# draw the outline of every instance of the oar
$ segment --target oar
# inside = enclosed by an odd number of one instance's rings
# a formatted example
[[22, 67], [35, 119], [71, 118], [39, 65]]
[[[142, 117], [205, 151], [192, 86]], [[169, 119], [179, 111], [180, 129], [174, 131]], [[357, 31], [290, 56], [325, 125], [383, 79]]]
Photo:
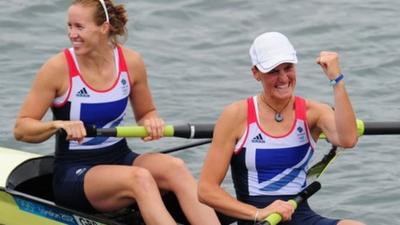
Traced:
[[[400, 134], [400, 122], [364, 122], [360, 120], [358, 120], [358, 128], [361, 133], [361, 135], [385, 135]], [[361, 124], [363, 123], [364, 125]]]
[[[400, 134], [400, 122], [364, 122], [361, 120], [357, 119], [357, 127], [359, 136], [366, 135], [385, 135]], [[333, 145], [329, 152], [323, 156], [323, 157], [319, 162], [315, 163], [312, 167], [308, 169], [307, 174], [307, 181], [311, 181], [316, 179], [324, 173], [326, 169], [337, 157], [338, 153], [344, 149]], [[319, 138], [326, 138], [323, 133]]]
[[159, 153], [171, 153], [177, 151], [194, 147], [202, 145], [211, 143], [212, 140], [210, 139], [205, 139], [207, 140], [203, 140], [193, 143], [191, 143], [175, 147], [174, 147], [160, 151]]
[[328, 153], [324, 155], [320, 161], [316, 163], [310, 168], [307, 171], [307, 181], [310, 181], [308, 182], [315, 180], [321, 176], [325, 171], [330, 164], [337, 158], [337, 153], [338, 147], [336, 146], [332, 146], [332, 147]]
[[[289, 203], [296, 209], [299, 204], [303, 202], [315, 193], [321, 188], [321, 184], [317, 181], [315, 181], [308, 186], [293, 199], [288, 200]], [[275, 225], [279, 223], [282, 219], [281, 215], [277, 213], [271, 213], [267, 218], [255, 224], [260, 225]]]
[[[360, 119], [356, 119], [357, 127], [357, 131], [359, 136], [368, 135], [396, 135], [400, 134], [400, 122], [396, 121], [388, 122], [390, 121], [382, 122], [366, 122]], [[321, 134], [320, 138], [325, 138], [325, 134]]]
[[[166, 125], [164, 129], [164, 136], [169, 137], [176, 137], [192, 139], [193, 138], [197, 139], [206, 138], [212, 138], [214, 126], [214, 124], [191, 124], [190, 123], [183, 125]], [[96, 128], [96, 126], [86, 126], [87, 135], [88, 137], [101, 136], [126, 137], [144, 137], [148, 136], [147, 130], [142, 126], [123, 126], [111, 128]]]
[[[166, 125], [165, 127], [164, 136], [169, 137], [192, 138], [200, 139], [203, 138], [212, 138], [214, 126], [214, 124], [205, 124], [195, 123], [191, 124], [190, 123], [183, 125]], [[148, 135], [146, 129], [142, 126], [123, 126], [111, 128], [96, 128], [95, 126], [87, 127], [87, 133], [89, 137], [98, 136], [130, 137], [144, 137]], [[385, 135], [400, 134], [400, 122], [365, 122], [357, 118], [357, 127], [359, 136], [366, 135]], [[319, 138], [326, 138], [323, 134]]]

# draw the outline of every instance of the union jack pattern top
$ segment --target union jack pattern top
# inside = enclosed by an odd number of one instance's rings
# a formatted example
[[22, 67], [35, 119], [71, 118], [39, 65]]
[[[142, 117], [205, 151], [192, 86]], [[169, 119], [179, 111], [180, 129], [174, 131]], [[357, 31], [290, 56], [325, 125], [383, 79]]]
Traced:
[[[131, 90], [128, 72], [121, 46], [117, 46], [114, 50], [114, 57], [117, 72], [114, 83], [110, 87], [105, 90], [97, 90], [85, 81], [81, 74], [77, 60], [73, 48], [66, 49], [64, 52], [69, 68], [70, 78], [68, 91], [62, 96], [57, 97], [53, 102], [52, 110], [55, 119], [60, 120], [79, 120], [83, 121], [85, 125], [95, 125], [99, 128], [117, 127], [122, 121], [125, 116]], [[75, 141], [66, 142], [60, 139], [56, 150], [64, 152], [72, 150], [93, 150], [110, 146], [120, 141], [123, 138], [109, 137], [86, 137], [81, 144]]]
[[231, 172], [237, 196], [240, 199], [244, 199], [254, 196], [263, 196], [292, 195], [296, 194], [306, 187], [306, 173], [315, 145], [315, 141], [311, 138], [309, 129], [306, 120], [305, 100], [303, 98], [296, 96], [294, 105], [295, 111], [295, 119], [291, 129], [287, 134], [280, 136], [273, 136], [264, 131], [260, 125], [259, 114], [257, 103], [257, 96], [247, 98], [248, 111], [247, 120], [247, 127], [243, 135], [236, 145], [234, 154], [231, 160]]

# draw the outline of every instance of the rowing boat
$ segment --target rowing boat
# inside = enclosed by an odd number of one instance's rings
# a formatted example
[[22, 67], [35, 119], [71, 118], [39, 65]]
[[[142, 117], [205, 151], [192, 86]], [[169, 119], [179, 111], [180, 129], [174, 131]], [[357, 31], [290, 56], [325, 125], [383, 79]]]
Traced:
[[[58, 225], [62, 224], [75, 225], [135, 225], [144, 224], [137, 206], [133, 206], [114, 213], [97, 213], [93, 214], [82, 212], [69, 208], [55, 204], [53, 194], [52, 183], [54, 155], [40, 155], [21, 151], [13, 149], [0, 147], [0, 157], [1, 161], [0, 170], [0, 225], [19, 225], [23, 224], [36, 225]], [[170, 193], [166, 193], [163, 197], [164, 202], [176, 221], [181, 224], [189, 224], [184, 215], [174, 195]], [[220, 219], [223, 224], [229, 224], [234, 221], [219, 214]]]

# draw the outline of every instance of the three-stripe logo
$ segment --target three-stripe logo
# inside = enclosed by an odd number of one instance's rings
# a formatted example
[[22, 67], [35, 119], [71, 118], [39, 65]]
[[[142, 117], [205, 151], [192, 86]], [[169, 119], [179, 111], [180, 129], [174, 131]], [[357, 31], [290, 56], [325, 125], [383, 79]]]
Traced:
[[79, 97], [90, 97], [90, 96], [87, 91], [85, 87], [84, 86], [81, 90], [76, 93], [76, 96]]
[[259, 134], [252, 139], [252, 143], [265, 143], [265, 141], [262, 136], [260, 132]]

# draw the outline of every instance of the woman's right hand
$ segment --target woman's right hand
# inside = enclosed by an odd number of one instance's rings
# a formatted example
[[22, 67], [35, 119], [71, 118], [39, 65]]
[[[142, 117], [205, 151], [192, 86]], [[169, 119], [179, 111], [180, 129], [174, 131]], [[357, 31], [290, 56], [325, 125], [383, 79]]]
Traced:
[[289, 202], [280, 200], [275, 200], [275, 201], [266, 207], [262, 209], [259, 209], [259, 214], [257, 218], [257, 220], [262, 220], [266, 218], [273, 213], [277, 213], [281, 215], [282, 216], [282, 220], [285, 221], [291, 220], [292, 214], [293, 214], [295, 209], [294, 208]]
[[334, 52], [325, 51], [321, 51], [319, 55], [316, 60], [316, 63], [320, 65], [329, 80], [333, 80], [337, 78], [337, 76], [341, 74], [341, 70], [339, 64], [339, 57], [338, 53]]
[[147, 142], [148, 141], [157, 140], [163, 137], [164, 133], [165, 124], [164, 120], [157, 116], [153, 116], [142, 121], [144, 122], [142, 123], [148, 133], [148, 136], [143, 138], [142, 139]]
[[77, 141], [80, 143], [81, 143], [87, 134], [86, 135], [86, 130], [83, 122], [81, 121], [66, 121], [58, 120], [56, 121], [52, 121], [54, 122], [54, 126], [58, 129], [63, 129], [66, 133], [67, 135], [66, 140], [72, 141], [71, 140]]

